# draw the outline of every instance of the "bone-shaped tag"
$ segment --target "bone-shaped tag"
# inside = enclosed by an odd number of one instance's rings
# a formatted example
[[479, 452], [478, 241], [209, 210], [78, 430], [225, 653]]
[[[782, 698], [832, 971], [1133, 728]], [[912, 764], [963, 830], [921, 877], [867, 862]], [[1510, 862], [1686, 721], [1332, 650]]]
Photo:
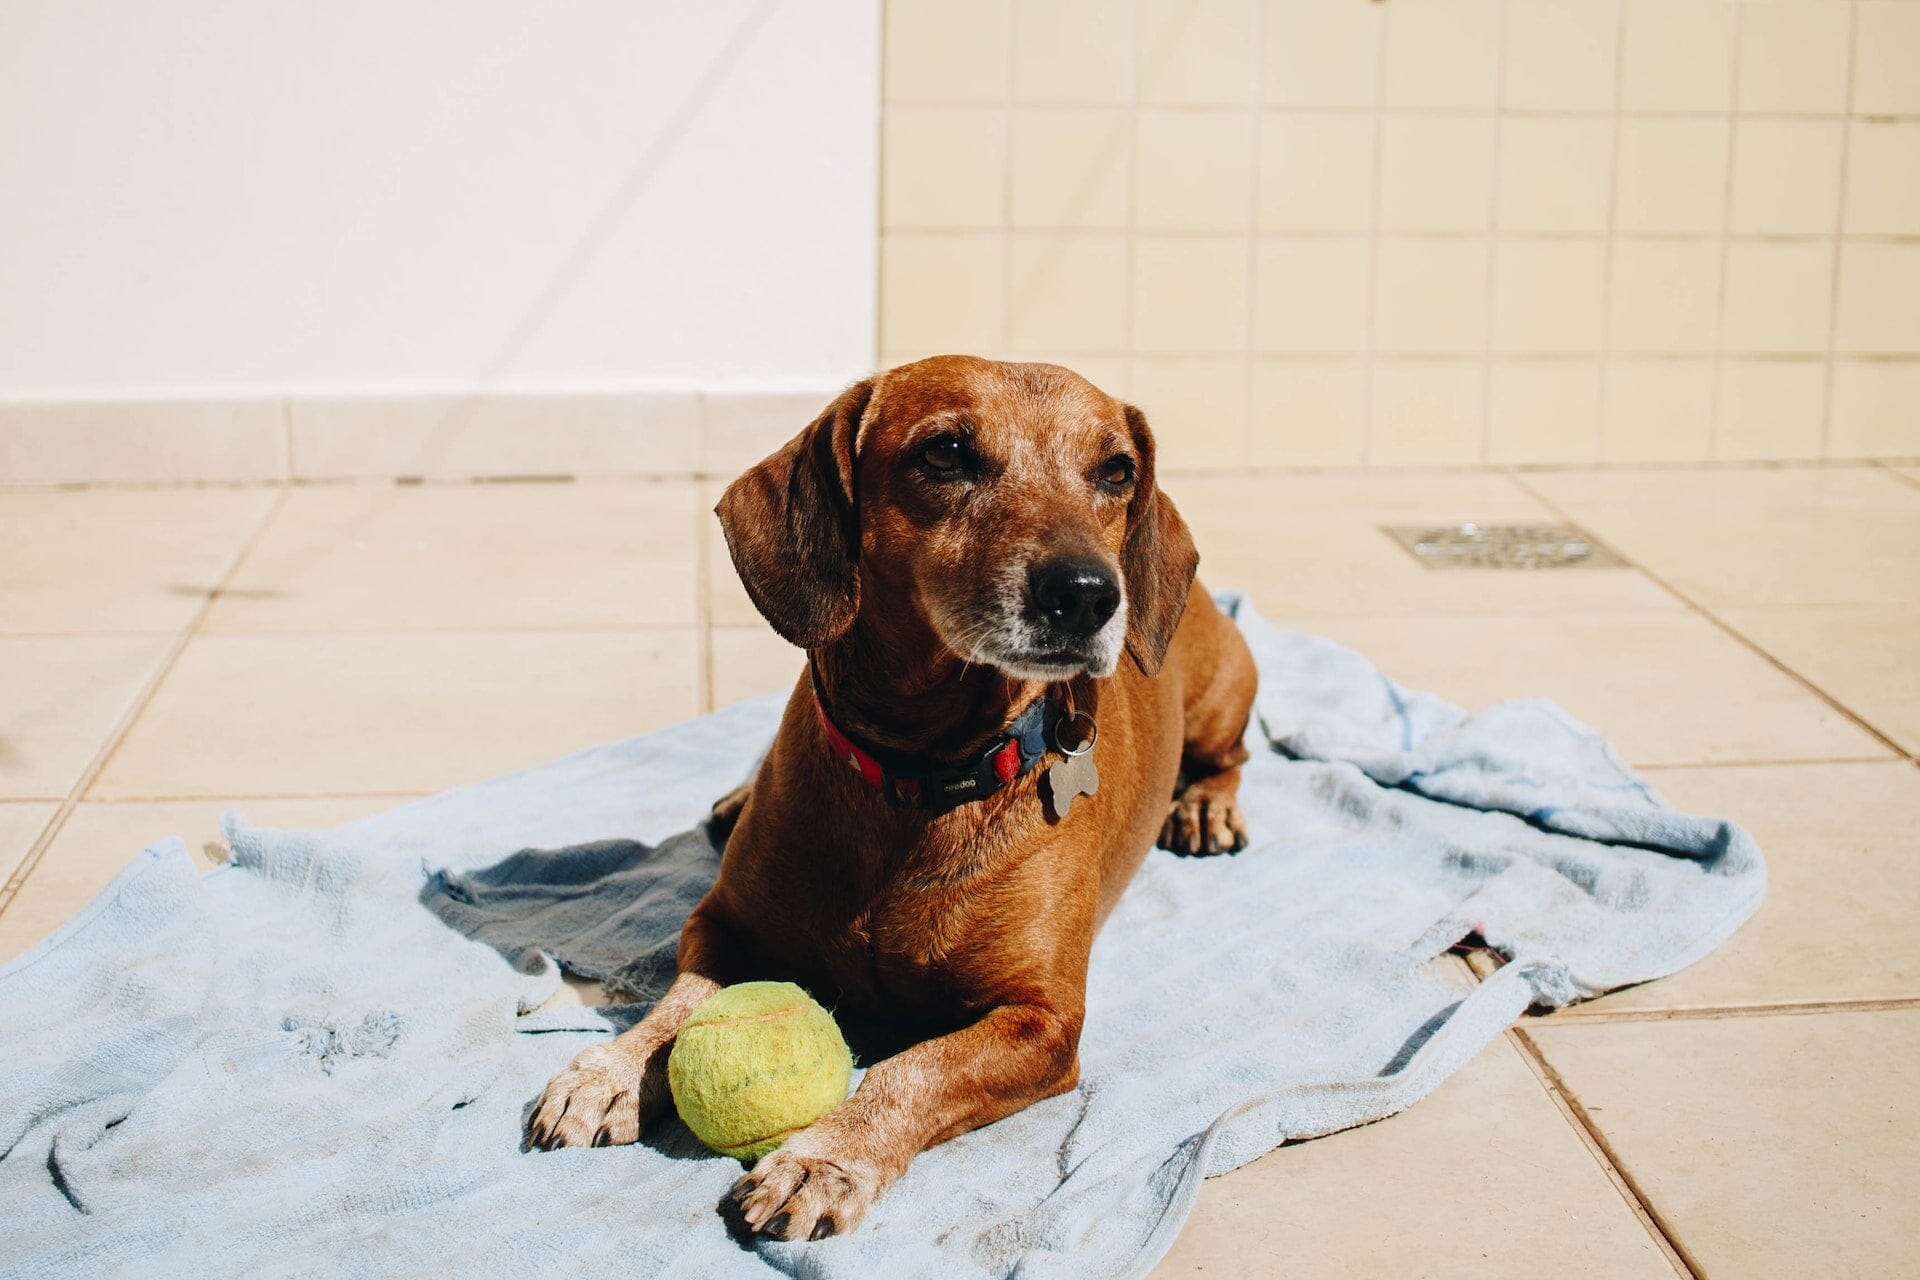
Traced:
[[1068, 756], [1048, 769], [1045, 776], [1048, 786], [1050, 804], [1057, 819], [1065, 819], [1075, 797], [1079, 795], [1094, 795], [1097, 791], [1099, 780], [1097, 768], [1089, 750], [1079, 755]]

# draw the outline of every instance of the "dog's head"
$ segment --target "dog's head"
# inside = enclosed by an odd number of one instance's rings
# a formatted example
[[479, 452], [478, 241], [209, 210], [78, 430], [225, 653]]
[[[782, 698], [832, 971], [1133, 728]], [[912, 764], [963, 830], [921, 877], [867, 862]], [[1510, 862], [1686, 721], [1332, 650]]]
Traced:
[[909, 364], [854, 385], [787, 445], [733, 482], [717, 507], [733, 560], [753, 602], [783, 637], [808, 649], [842, 637], [863, 613], [882, 627], [905, 608], [953, 654], [1021, 679], [1060, 681], [1079, 674], [1110, 675], [1125, 649], [1148, 674], [1157, 674], [1185, 606], [1198, 559], [1185, 524], [1155, 483], [1153, 439], [1143, 415], [1062, 367], [947, 356]]

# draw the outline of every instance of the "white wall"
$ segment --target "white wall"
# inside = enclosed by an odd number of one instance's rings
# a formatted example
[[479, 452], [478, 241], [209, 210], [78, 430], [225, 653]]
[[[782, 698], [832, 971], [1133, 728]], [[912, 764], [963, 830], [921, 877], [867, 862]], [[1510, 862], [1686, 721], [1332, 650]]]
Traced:
[[824, 387], [858, 376], [874, 359], [879, 15], [875, 0], [446, 0], [247, 0], [0, 0], [0, 400], [607, 389]]

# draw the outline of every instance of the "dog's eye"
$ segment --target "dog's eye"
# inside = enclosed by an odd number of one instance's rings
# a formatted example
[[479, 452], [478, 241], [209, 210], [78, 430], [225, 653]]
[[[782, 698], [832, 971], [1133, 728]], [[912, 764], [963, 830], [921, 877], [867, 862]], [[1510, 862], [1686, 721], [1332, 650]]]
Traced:
[[935, 438], [923, 447], [920, 453], [921, 459], [930, 470], [940, 473], [958, 473], [966, 464], [966, 448], [956, 436], [942, 435]]
[[1099, 477], [1102, 482], [1113, 487], [1121, 487], [1131, 482], [1135, 474], [1134, 462], [1128, 455], [1118, 454], [1103, 462], [1099, 472]]

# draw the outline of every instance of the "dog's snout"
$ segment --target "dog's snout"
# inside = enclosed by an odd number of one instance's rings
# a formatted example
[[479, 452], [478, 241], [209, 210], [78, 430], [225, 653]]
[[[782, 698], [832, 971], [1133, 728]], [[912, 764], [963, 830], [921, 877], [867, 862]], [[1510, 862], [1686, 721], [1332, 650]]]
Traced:
[[1047, 561], [1031, 571], [1031, 592], [1034, 603], [1042, 617], [1061, 632], [1078, 637], [1090, 636], [1110, 620], [1119, 606], [1121, 595], [1116, 576], [1103, 562], [1089, 558], [1072, 557]]

